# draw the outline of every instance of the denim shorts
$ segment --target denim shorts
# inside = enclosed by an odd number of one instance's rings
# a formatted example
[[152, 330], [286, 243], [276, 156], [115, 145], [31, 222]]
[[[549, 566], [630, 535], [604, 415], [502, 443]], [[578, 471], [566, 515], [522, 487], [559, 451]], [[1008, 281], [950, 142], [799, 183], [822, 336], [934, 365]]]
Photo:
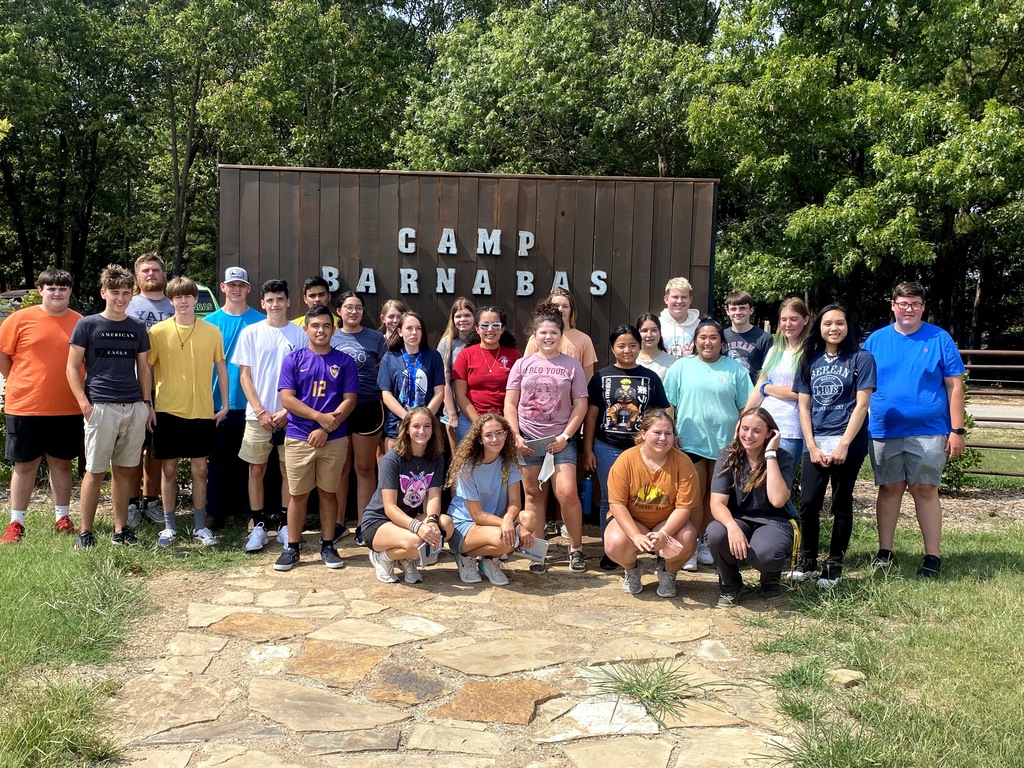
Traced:
[[[559, 452], [554, 454], [554, 461], [556, 465], [563, 464], [571, 464], [575, 465], [577, 462], [577, 448], [575, 438], [569, 440], [569, 443]], [[530, 456], [520, 456], [519, 460], [520, 466], [535, 466], [539, 467], [543, 464], [546, 451], [539, 451]], [[524, 434], [524, 439], [528, 440], [537, 438], [530, 438]]]

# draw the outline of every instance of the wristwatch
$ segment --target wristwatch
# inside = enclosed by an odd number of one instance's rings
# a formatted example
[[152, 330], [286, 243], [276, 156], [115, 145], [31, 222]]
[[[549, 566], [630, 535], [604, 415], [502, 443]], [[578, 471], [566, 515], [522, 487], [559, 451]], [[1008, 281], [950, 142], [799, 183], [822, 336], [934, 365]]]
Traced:
[[965, 428], [954, 428], [950, 430], [952, 434], [963, 436], [967, 433]]

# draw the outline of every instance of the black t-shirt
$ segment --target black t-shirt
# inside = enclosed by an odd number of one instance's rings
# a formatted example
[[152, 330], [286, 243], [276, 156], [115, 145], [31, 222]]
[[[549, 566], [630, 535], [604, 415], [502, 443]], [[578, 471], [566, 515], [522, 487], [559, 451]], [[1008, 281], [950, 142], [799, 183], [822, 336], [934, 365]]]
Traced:
[[666, 408], [670, 406], [661, 378], [651, 370], [641, 366], [630, 369], [625, 369], [612, 365], [603, 368], [593, 375], [588, 385], [588, 404], [598, 408], [596, 439], [622, 450], [632, 447], [638, 434], [642, 417], [648, 408]]
[[[750, 470], [749, 463], [745, 460], [743, 474], [737, 478], [732, 471], [721, 472], [725, 464], [726, 450], [723, 449], [718, 455], [710, 492], [728, 495], [727, 507], [734, 516], [745, 517], [771, 517], [790, 518], [785, 506], [779, 508], [773, 507], [768, 500], [766, 482], [748, 493], [744, 491], [743, 487]], [[779, 468], [785, 478], [789, 476], [793, 466], [793, 457], [780, 447], [776, 452]]]

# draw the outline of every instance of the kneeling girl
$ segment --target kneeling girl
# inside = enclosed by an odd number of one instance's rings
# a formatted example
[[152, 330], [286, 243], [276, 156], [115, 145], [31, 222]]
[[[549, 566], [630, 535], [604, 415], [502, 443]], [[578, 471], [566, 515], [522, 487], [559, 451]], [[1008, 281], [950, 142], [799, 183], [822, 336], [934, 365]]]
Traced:
[[440, 549], [442, 532], [450, 539], [453, 530], [451, 518], [441, 512], [441, 489], [444, 478], [443, 438], [439, 422], [428, 408], [421, 406], [408, 410], [398, 428], [395, 446], [385, 454], [381, 462], [379, 483], [369, 504], [363, 514], [361, 530], [378, 579], [386, 583], [399, 581], [393, 570], [397, 561], [404, 572], [406, 582], [412, 584], [421, 582], [422, 578], [416, 565], [420, 545], [425, 541], [434, 549]]

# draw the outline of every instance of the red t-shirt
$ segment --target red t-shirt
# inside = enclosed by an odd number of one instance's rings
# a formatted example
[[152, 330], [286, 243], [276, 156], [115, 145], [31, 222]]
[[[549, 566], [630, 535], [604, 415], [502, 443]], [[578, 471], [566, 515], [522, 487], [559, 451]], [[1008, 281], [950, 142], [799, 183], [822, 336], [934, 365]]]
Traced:
[[512, 365], [523, 356], [515, 348], [501, 347], [495, 350], [484, 350], [478, 343], [465, 348], [461, 351], [455, 361], [452, 372], [452, 379], [466, 381], [468, 398], [479, 414], [503, 412], [507, 381]]

